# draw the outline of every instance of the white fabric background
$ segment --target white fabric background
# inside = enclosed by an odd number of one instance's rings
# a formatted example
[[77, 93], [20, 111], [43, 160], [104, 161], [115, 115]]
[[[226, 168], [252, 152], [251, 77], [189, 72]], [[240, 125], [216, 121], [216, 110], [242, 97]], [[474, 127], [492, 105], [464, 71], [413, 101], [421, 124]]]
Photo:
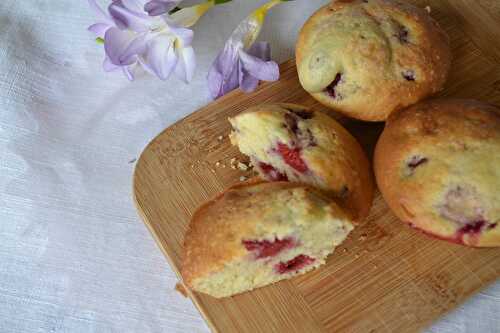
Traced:
[[[198, 68], [192, 85], [185, 85], [174, 78], [166, 82], [147, 76], [130, 83], [120, 73], [108, 74], [101, 70], [103, 52], [85, 28], [95, 20], [85, 0], [1, 0], [0, 6], [0, 332], [205, 332], [207, 327], [190, 301], [174, 291], [175, 277], [147, 230], [136, 214], [131, 198], [131, 182], [135, 159], [148, 142], [165, 127], [209, 102], [205, 76], [211, 62], [236, 24], [262, 1], [238, 0], [212, 10], [196, 26], [194, 44], [198, 58]], [[430, 328], [429, 332], [500, 332], [500, 284], [497, 283]], [[274, 59], [280, 62], [292, 57], [296, 33], [308, 15], [325, 0], [298, 0], [273, 9], [260, 38], [271, 42]]]

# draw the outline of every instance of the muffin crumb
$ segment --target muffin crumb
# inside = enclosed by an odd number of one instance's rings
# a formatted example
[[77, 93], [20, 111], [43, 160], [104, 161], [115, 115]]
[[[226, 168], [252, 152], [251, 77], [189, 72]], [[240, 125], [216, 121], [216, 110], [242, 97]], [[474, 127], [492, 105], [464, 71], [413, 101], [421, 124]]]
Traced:
[[237, 168], [243, 171], [247, 171], [248, 170], [248, 166], [245, 164], [241, 162], [238, 162], [237, 166], [239, 167]]

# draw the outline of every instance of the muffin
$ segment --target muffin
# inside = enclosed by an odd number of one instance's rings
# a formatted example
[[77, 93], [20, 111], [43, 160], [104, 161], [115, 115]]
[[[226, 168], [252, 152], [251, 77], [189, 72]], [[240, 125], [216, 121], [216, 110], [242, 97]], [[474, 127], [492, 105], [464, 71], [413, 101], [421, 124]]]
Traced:
[[308, 184], [324, 190], [338, 199], [339, 203], [353, 215], [356, 220], [361, 220], [368, 215], [373, 196], [373, 182], [368, 161], [361, 147], [348, 131], [328, 115], [295, 104], [267, 104], [253, 107], [229, 120], [233, 128], [230, 138], [232, 143], [237, 146], [242, 153], [248, 156], [261, 177], [269, 181], [290, 181]]
[[382, 0], [333, 1], [320, 9], [308, 19], [300, 32], [296, 46], [296, 60], [299, 77], [302, 87], [321, 103], [350, 117], [368, 121], [384, 121], [391, 112], [410, 105], [442, 89], [450, 67], [451, 53], [447, 35], [430, 16], [427, 11], [398, 1]]
[[484, 247], [500, 245], [500, 109], [491, 105], [471, 100], [445, 99], [437, 99], [420, 103], [390, 116], [376, 147], [374, 161], [376, 179], [381, 192], [389, 206], [400, 219], [425, 232], [440, 238], [470, 246]]
[[230, 296], [247, 291], [304, 273], [323, 264], [326, 258], [346, 237], [353, 228], [350, 218], [333, 202], [318, 190], [308, 186], [285, 182], [260, 182], [240, 185], [229, 189], [213, 200], [200, 207], [193, 216], [185, 240], [183, 261], [181, 274], [186, 285], [192, 289], [218, 298]]

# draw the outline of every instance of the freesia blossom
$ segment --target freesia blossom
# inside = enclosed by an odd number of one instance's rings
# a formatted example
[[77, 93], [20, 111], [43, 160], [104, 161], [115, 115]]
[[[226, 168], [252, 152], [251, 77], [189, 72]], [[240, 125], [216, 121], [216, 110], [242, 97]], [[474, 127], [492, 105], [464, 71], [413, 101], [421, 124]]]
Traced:
[[195, 53], [192, 47], [193, 31], [186, 28], [193, 24], [211, 7], [216, 4], [216, 0], [211, 0], [198, 5], [181, 9], [170, 15], [169, 11], [177, 6], [180, 1], [152, 0], [113, 0], [107, 8], [107, 12], [100, 8], [94, 0], [88, 0], [90, 5], [98, 15], [101, 22], [91, 25], [88, 29], [104, 42], [105, 58], [103, 66], [106, 71], [116, 70], [121, 68], [130, 80], [134, 80], [134, 70], [139, 66], [163, 80], [167, 79], [173, 72], [181, 80], [188, 82], [192, 79], [196, 65]]
[[243, 21], [239, 25], [233, 32], [221, 52], [217, 57], [212, 66], [208, 74], [208, 85], [211, 95], [215, 99], [238, 87], [239, 86], [244, 92], [250, 92], [256, 89], [260, 80], [267, 81], [275, 81], [279, 79], [279, 67], [275, 62], [270, 60], [270, 45], [266, 42], [261, 42], [255, 43], [263, 25], [267, 12], [276, 5], [287, 0], [272, 0], [256, 10]]

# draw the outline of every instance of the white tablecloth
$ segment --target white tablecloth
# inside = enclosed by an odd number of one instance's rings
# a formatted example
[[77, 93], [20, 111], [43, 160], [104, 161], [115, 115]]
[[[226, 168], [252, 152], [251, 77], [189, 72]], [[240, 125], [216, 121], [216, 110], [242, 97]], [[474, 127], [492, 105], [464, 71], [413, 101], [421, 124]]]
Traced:
[[[198, 68], [193, 82], [188, 86], [173, 78], [165, 83], [147, 75], [130, 84], [120, 73], [107, 74], [100, 69], [103, 56], [102, 46], [96, 44], [85, 28], [95, 20], [85, 0], [1, 0], [0, 6], [0, 332], [200, 332], [209, 330], [191, 302], [174, 290], [176, 278], [147, 230], [136, 214], [131, 198], [131, 181], [135, 160], [148, 142], [165, 127], [209, 102], [205, 77], [210, 64], [235, 25], [262, 1], [238, 0], [212, 10], [196, 25], [194, 45], [198, 58]], [[429, 332], [500, 332], [500, 284], [497, 283], [430, 328]], [[297, 31], [309, 14], [326, 0], [299, 0], [274, 8], [260, 38], [271, 42], [274, 59], [280, 62], [291, 57]]]

